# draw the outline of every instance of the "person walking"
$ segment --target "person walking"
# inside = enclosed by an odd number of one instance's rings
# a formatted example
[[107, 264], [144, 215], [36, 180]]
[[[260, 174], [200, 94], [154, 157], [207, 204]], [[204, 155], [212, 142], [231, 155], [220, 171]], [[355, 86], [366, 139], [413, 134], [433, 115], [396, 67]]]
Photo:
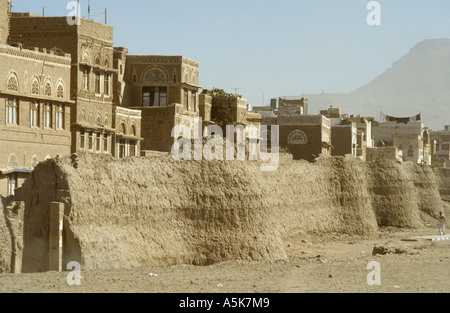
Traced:
[[447, 222], [446, 218], [441, 211], [439, 214], [439, 233], [440, 235], [444, 235], [445, 233], [445, 227]]

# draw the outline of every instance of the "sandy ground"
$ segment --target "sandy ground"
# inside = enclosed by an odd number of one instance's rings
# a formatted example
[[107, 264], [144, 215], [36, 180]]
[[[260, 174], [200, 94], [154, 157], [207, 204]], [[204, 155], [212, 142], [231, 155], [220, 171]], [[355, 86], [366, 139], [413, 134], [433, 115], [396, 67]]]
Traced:
[[[436, 229], [406, 230], [383, 228], [378, 239], [366, 240], [340, 235], [310, 236], [299, 239], [291, 238], [285, 242], [290, 255], [288, 259], [272, 262], [227, 262], [204, 267], [182, 266], [163, 268], [147, 268], [128, 270], [82, 271], [81, 286], [68, 286], [67, 281], [68, 272], [59, 273], [53, 272], [15, 275], [0, 274], [0, 292], [5, 293], [194, 293], [366, 293], [446, 293], [450, 291], [450, 240], [442, 241], [421, 240], [417, 241], [405, 241], [401, 239], [427, 235], [436, 235]], [[380, 285], [368, 285], [367, 278], [375, 268], [366, 268], [371, 260], [380, 264]], [[373, 256], [372, 252], [375, 245], [382, 245], [393, 248], [400, 248], [402, 253], [396, 253]], [[149, 276], [151, 272], [157, 276]]]

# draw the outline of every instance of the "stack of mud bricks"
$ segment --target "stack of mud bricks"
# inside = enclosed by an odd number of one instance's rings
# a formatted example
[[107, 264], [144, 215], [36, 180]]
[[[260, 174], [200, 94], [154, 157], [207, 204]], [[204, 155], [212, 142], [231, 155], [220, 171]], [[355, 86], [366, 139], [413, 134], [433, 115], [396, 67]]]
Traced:
[[64, 203], [56, 202], [50, 202], [50, 212], [49, 235], [49, 271], [53, 271], [62, 272], [62, 249], [63, 244], [62, 235], [63, 225], [64, 207]]

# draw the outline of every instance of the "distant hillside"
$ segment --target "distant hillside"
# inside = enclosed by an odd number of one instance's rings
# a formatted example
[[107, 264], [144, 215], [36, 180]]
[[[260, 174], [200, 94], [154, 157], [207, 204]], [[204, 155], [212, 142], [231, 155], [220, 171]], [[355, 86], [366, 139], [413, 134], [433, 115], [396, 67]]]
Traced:
[[310, 109], [315, 110], [325, 109], [331, 105], [335, 107], [341, 107], [344, 112], [351, 114], [360, 114], [366, 116], [372, 116], [379, 120], [381, 109], [384, 114], [399, 116], [412, 116], [421, 112], [424, 124], [434, 130], [443, 129], [444, 125], [450, 125], [450, 39], [429, 39], [421, 42], [411, 49], [409, 53], [394, 63], [392, 67], [370, 82], [348, 94], [328, 94], [302, 95], [309, 97]]

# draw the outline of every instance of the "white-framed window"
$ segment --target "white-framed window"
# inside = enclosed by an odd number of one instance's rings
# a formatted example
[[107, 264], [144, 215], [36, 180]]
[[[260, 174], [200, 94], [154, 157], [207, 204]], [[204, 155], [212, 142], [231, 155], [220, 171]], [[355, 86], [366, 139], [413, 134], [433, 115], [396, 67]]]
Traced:
[[12, 174], [8, 177], [7, 186], [7, 195], [10, 196], [14, 195], [17, 187], [17, 178], [16, 174]]
[[86, 134], [84, 129], [83, 128], [80, 132], [80, 147], [81, 149], [85, 149], [86, 147]]
[[64, 107], [61, 103], [60, 105], [57, 105], [56, 108], [55, 118], [56, 126], [57, 129], [64, 129]]
[[43, 113], [43, 123], [44, 128], [52, 128], [52, 104], [50, 103], [46, 103], [44, 104]]
[[166, 106], [167, 104], [167, 87], [143, 87], [142, 92], [142, 106], [145, 107], [153, 107]]
[[82, 80], [82, 87], [84, 91], [90, 90], [89, 89], [89, 71], [88, 69], [84, 69], [83, 71]]
[[95, 83], [95, 94], [100, 95], [101, 93], [101, 73], [97, 71], [97, 73], [96, 71], [94, 75]]
[[18, 100], [15, 98], [6, 98], [6, 124], [13, 125], [18, 125]]
[[135, 141], [130, 141], [129, 148], [129, 156], [137, 156], [137, 142]]
[[33, 127], [39, 127], [39, 102], [35, 101], [34, 101], [30, 103], [30, 126]]
[[108, 73], [105, 73], [104, 78], [104, 93], [106, 96], [110, 96], [110, 76], [112, 76]]
[[183, 91], [183, 107], [186, 112], [189, 108], [189, 103], [188, 98], [189, 100], [188, 94], [188, 90], [186, 87]]
[[103, 151], [105, 152], [109, 152], [109, 137], [107, 133], [104, 133], [103, 136]]
[[190, 108], [192, 112], [196, 112], [196, 93], [192, 92], [191, 95]]
[[101, 134], [99, 133], [95, 133], [95, 148], [96, 152], [100, 152], [101, 150]]
[[88, 134], [88, 149], [92, 151], [93, 149], [94, 142], [92, 141], [94, 141], [94, 137], [93, 137], [94, 135], [92, 131], [89, 131]]
[[119, 152], [119, 158], [125, 158], [127, 155], [127, 141], [123, 139], [120, 139], [119, 142], [119, 148], [118, 146]]

